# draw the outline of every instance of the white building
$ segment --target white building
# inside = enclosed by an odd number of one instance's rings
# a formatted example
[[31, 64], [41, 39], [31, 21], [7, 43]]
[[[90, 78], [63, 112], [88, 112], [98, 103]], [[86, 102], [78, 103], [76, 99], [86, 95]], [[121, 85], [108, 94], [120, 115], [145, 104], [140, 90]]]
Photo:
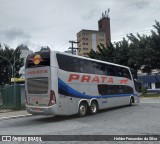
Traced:
[[20, 49], [21, 55], [20, 53], [20, 58], [23, 58], [24, 60], [24, 66], [21, 67], [19, 71], [19, 74], [23, 75], [21, 77], [21, 78], [25, 78], [25, 67], [26, 59], [29, 54], [30, 54], [34, 52], [30, 50], [29, 49], [27, 46], [21, 45], [19, 46], [18, 47], [19, 51]]

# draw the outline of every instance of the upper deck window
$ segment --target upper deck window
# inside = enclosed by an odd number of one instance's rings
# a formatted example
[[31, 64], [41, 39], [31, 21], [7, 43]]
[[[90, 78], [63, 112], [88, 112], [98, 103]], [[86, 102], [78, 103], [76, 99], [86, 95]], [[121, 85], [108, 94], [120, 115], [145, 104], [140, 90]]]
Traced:
[[105, 75], [113, 76], [124, 77], [131, 79], [131, 78], [130, 74], [129, 69], [123, 67], [117, 66], [111, 64], [107, 64], [99, 62], [97, 62], [90, 60], [85, 59], [72, 56], [65, 55], [57, 53], [57, 58], [58, 64], [60, 69], [71, 72], [86, 73], [92, 74]]

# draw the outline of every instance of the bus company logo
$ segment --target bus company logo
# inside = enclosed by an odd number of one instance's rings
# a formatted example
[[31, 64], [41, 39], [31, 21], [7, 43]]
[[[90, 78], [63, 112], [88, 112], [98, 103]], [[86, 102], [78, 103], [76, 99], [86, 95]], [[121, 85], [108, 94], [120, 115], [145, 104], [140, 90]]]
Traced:
[[27, 72], [27, 75], [31, 75], [40, 74], [45, 74], [49, 72], [46, 70], [35, 70]]
[[36, 54], [33, 59], [32, 57], [30, 60], [36, 65], [37, 65], [41, 62], [44, 61], [39, 54]]
[[128, 79], [122, 79], [118, 81], [114, 80], [115, 79], [111, 76], [98, 76], [84, 75], [74, 74], [70, 74], [68, 80], [68, 82], [73, 82], [77, 81], [91, 83], [106, 83], [111, 84], [119, 82], [117, 83], [120, 84], [128, 84], [129, 80], [128, 82]]
[[114, 82], [114, 81], [113, 77], [99, 76], [84, 75], [74, 74], [70, 74], [68, 80], [68, 82], [78, 81], [82, 82], [93, 83], [109, 83], [113, 84]]
[[119, 83], [122, 84], [128, 84], [128, 79], [122, 79], [124, 80], [119, 80]]

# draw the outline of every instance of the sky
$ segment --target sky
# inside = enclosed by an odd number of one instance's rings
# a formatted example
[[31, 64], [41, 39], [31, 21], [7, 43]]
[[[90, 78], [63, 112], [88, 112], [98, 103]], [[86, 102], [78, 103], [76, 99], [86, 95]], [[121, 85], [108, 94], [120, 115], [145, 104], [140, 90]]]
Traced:
[[0, 44], [6, 44], [15, 49], [19, 45], [23, 44], [28, 46], [30, 50], [35, 51], [40, 50], [42, 46], [49, 46], [53, 50], [64, 51], [71, 47], [71, 43], [69, 43], [69, 40], [77, 40], [76, 34], [83, 29], [98, 30], [98, 21], [106, 10], [110, 9], [109, 17], [110, 17], [111, 34], [111, 38], [112, 42], [119, 41], [128, 34], [132, 33], [136, 35], [137, 31], [140, 34], [149, 34], [155, 23], [155, 20], [160, 21], [160, 0], [0, 0]]

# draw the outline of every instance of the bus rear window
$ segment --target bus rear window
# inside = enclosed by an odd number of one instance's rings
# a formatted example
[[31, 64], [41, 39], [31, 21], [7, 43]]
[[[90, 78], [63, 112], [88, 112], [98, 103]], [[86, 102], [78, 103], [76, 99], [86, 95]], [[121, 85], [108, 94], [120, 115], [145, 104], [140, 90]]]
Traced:
[[47, 77], [43, 77], [37, 78], [38, 77], [34, 78], [28, 78], [27, 81], [27, 90], [29, 94], [44, 94], [48, 93], [48, 86], [49, 86], [48, 82], [48, 78]]
[[26, 60], [26, 68], [40, 67], [45, 66], [50, 66], [50, 52], [38, 52], [28, 55], [27, 59]]

